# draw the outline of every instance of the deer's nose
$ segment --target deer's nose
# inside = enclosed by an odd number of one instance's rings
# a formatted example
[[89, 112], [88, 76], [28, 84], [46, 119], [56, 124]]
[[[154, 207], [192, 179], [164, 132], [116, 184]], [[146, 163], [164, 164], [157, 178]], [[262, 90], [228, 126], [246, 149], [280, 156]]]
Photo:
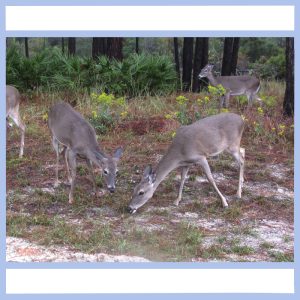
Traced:
[[115, 186], [108, 186], [108, 189], [110, 193], [114, 193], [115, 191]]
[[136, 209], [132, 208], [129, 206], [127, 208], [127, 212], [131, 214], [134, 214], [136, 211]]

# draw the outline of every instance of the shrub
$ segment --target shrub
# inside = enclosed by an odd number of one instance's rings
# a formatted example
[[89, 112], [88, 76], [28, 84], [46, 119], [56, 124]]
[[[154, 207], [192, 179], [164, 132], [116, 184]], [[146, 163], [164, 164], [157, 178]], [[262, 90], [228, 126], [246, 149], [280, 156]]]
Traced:
[[96, 131], [102, 134], [106, 134], [108, 130], [112, 128], [117, 124], [119, 120], [125, 118], [127, 115], [127, 105], [124, 97], [117, 98], [112, 94], [106, 94], [104, 91], [100, 94], [92, 93], [91, 98], [94, 106], [96, 106], [96, 109], [92, 111], [92, 114], [90, 118], [90, 122], [94, 127]]
[[24, 57], [17, 45], [13, 45], [7, 50], [7, 83], [12, 84], [22, 90], [37, 88], [47, 88], [53, 91], [59, 89], [74, 91], [85, 89], [89, 92], [93, 88], [105, 92], [109, 94], [120, 95], [126, 94], [130, 96], [159, 95], [169, 94], [176, 89], [176, 73], [172, 59], [167, 56], [162, 56], [146, 54], [133, 54], [121, 61], [101, 56], [94, 60], [90, 57], [68, 56], [61, 53], [60, 49], [55, 47], [42, 50], [37, 54], [29, 58]]

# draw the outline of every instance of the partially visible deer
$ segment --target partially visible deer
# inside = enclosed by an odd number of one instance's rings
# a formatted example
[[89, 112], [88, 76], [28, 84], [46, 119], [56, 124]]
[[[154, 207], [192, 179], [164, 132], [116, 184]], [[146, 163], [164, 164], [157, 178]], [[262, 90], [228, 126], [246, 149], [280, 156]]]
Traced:
[[204, 171], [209, 181], [221, 199], [224, 208], [228, 206], [226, 199], [219, 190], [212, 176], [206, 157], [215, 156], [225, 151], [231, 154], [239, 164], [239, 181], [238, 185], [237, 196], [241, 199], [242, 186], [244, 179], [244, 166], [245, 150], [239, 147], [244, 127], [243, 119], [239, 115], [231, 113], [222, 113], [205, 118], [187, 126], [183, 126], [178, 129], [175, 137], [167, 152], [162, 158], [154, 170], [150, 165], [146, 167], [141, 181], [134, 189], [132, 199], [128, 207], [129, 213], [134, 213], [150, 199], [159, 185], [173, 169], [181, 167], [181, 182], [177, 198], [174, 203], [177, 206], [181, 200], [183, 187], [189, 168], [194, 165], [200, 165]]
[[25, 129], [25, 126], [20, 116], [19, 109], [21, 98], [19, 91], [14, 87], [9, 85], [6, 85], [6, 116], [7, 126], [8, 124], [11, 128], [12, 124], [8, 122], [10, 117], [21, 131], [21, 135], [20, 150], [19, 155], [20, 159], [23, 155], [24, 149]]
[[[115, 190], [116, 173], [118, 172], [117, 165], [122, 154], [123, 150], [120, 148], [117, 149], [112, 157], [105, 154], [100, 148], [97, 142], [94, 128], [84, 119], [82, 115], [73, 109], [69, 104], [62, 102], [57, 102], [50, 110], [48, 117], [48, 125], [52, 135], [52, 143], [57, 155], [56, 166], [56, 176], [54, 186], [58, 186], [59, 184], [58, 176], [59, 156], [60, 152], [64, 153], [68, 177], [71, 186], [69, 194], [69, 203], [73, 203], [73, 194], [75, 185], [76, 173], [76, 157], [78, 156], [85, 159], [91, 173], [93, 182], [93, 189], [96, 194], [96, 184], [94, 176], [92, 164], [94, 164], [103, 170], [104, 178], [108, 189], [112, 194]], [[62, 151], [60, 151], [60, 147], [62, 147]]]
[[246, 95], [248, 100], [248, 107], [252, 105], [253, 99], [257, 99], [258, 101], [262, 101], [257, 95], [260, 89], [260, 80], [253, 76], [245, 76], [247, 75], [239, 76], [221, 76], [215, 77], [212, 71], [214, 66], [212, 64], [208, 64], [200, 71], [199, 78], [207, 77], [209, 81], [212, 86], [216, 86], [221, 84], [226, 90], [226, 94], [220, 98], [219, 108], [221, 109], [223, 106], [228, 107], [229, 103], [230, 96]]

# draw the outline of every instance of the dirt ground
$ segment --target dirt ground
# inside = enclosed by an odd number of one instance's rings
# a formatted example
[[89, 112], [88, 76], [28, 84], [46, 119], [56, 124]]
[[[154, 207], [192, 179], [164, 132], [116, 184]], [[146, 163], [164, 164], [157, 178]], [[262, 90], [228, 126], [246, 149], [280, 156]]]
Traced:
[[[182, 201], [177, 208], [173, 204], [180, 182], [179, 170], [175, 171], [160, 185], [152, 199], [134, 215], [127, 214], [126, 208], [130, 200], [133, 188], [139, 180], [145, 166], [149, 163], [155, 165], [164, 153], [171, 140], [170, 134], [166, 132], [148, 131], [142, 134], [137, 134], [125, 128], [117, 128], [109, 135], [99, 137], [100, 146], [110, 154], [119, 146], [123, 146], [125, 151], [120, 163], [120, 175], [118, 179], [116, 193], [112, 195], [108, 193], [101, 197], [95, 197], [91, 192], [91, 182], [85, 162], [79, 159], [77, 187], [75, 193], [75, 202], [72, 206], [68, 202], [69, 187], [66, 183], [54, 189], [55, 156], [46, 123], [40, 114], [30, 113], [27, 122], [24, 158], [18, 159], [19, 135], [17, 128], [9, 129], [7, 136], [7, 261], [196, 261], [294, 261], [294, 198], [293, 175], [294, 169], [292, 151], [283, 151], [280, 146], [258, 145], [254, 146], [250, 140], [243, 139], [242, 143], [246, 151], [245, 181], [242, 199], [237, 199], [235, 195], [238, 181], [238, 169], [231, 157], [224, 155], [209, 160], [216, 183], [229, 202], [229, 208], [224, 210], [219, 199], [199, 168], [193, 168], [185, 184]], [[66, 181], [66, 172], [61, 158], [60, 178]], [[99, 188], [103, 187], [102, 178], [98, 172], [97, 181]], [[26, 108], [35, 111], [36, 107]]]

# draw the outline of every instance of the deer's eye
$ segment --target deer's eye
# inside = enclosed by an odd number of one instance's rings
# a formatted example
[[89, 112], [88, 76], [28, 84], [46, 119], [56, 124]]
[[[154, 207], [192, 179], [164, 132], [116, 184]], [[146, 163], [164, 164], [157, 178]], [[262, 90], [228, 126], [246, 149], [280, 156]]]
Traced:
[[144, 195], [144, 191], [139, 191], [138, 195]]
[[105, 168], [104, 173], [106, 175], [108, 175], [108, 172]]

